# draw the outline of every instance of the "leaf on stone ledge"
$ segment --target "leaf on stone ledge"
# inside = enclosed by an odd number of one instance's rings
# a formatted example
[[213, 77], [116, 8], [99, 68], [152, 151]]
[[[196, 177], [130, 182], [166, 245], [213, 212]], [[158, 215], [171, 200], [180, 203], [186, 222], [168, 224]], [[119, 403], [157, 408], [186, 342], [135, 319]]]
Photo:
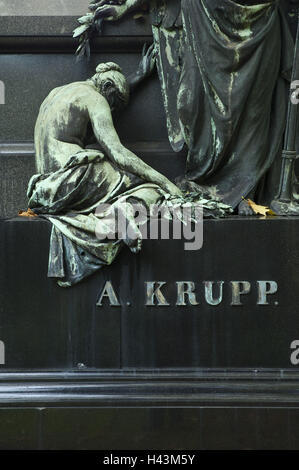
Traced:
[[261, 215], [266, 217], [269, 216], [276, 216], [276, 213], [269, 208], [269, 207], [256, 204], [255, 202], [250, 199], [247, 199], [243, 198], [244, 202], [245, 200], [251, 208], [255, 214]]
[[29, 208], [28, 207], [27, 211], [19, 211], [18, 216], [25, 217], [30, 217], [28, 218], [37, 217], [39, 216], [33, 212], [35, 211], [33, 211]]

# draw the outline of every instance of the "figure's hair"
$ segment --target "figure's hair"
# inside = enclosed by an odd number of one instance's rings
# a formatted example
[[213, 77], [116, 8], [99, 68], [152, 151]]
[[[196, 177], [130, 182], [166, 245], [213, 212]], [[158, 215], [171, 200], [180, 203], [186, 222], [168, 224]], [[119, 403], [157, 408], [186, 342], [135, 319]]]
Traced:
[[[112, 62], [108, 62], [99, 64], [96, 69], [96, 73], [91, 79], [99, 91], [108, 101], [112, 109], [113, 108], [118, 108], [120, 104], [125, 105], [128, 103], [129, 97], [129, 86], [120, 66]], [[106, 88], [105, 86], [107, 82], [113, 82], [113, 87]]]
[[96, 71], [98, 73], [104, 73], [112, 71], [116, 71], [120, 73], [122, 73], [122, 71], [121, 67], [117, 64], [112, 62], [107, 62], [109, 63], [101, 63], [97, 66]]

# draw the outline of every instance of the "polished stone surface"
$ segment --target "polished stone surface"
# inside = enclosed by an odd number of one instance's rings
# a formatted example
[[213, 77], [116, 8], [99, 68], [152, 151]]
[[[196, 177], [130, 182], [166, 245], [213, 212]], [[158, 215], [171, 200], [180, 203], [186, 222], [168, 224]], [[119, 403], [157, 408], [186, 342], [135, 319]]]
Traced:
[[255, 450], [297, 450], [299, 445], [298, 429], [299, 409], [227, 408], [199, 408], [195, 409], [181, 408], [135, 408], [106, 409], [96, 408], [55, 408], [25, 409], [0, 409], [0, 450], [40, 449], [47, 450], [117, 450], [121, 449], [132, 450], [172, 450], [176, 449], [187, 450]]

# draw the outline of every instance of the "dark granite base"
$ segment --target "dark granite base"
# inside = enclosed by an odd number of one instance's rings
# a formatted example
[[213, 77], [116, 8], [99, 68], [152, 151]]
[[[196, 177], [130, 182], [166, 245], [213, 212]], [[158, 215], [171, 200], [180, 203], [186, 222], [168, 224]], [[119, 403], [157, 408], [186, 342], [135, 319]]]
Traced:
[[89, 449], [102, 450], [151, 450], [270, 449], [299, 449], [298, 425], [299, 417], [298, 388], [299, 384], [298, 373], [285, 372], [207, 372], [198, 371], [188, 373], [181, 371], [162, 373], [157, 371], [116, 373], [36, 374], [0, 374], [0, 450], [16, 449], [77, 450]]
[[[81, 284], [70, 289], [59, 288], [47, 275], [50, 224], [45, 221], [20, 218], [0, 221], [0, 340], [5, 343], [5, 365], [0, 365], [0, 449], [240, 449], [294, 449], [299, 447], [298, 427], [299, 421], [298, 367], [291, 365], [291, 342], [299, 338], [298, 302], [299, 278], [298, 219], [231, 219], [204, 222], [204, 248], [196, 252], [184, 251], [184, 241], [145, 241], [142, 253], [136, 257], [125, 249], [112, 266], [101, 271]], [[163, 281], [168, 283], [161, 289], [170, 306], [145, 306], [145, 281]], [[177, 281], [194, 281], [199, 305], [177, 306], [176, 285]], [[217, 306], [208, 305], [204, 296], [203, 281], [224, 281], [223, 302]], [[106, 281], [111, 281], [122, 306], [112, 308], [106, 298], [102, 307], [95, 305]], [[258, 280], [278, 282], [278, 292], [267, 297], [270, 305], [258, 305]], [[231, 281], [250, 281], [251, 293], [241, 296], [242, 306], [232, 306]]]

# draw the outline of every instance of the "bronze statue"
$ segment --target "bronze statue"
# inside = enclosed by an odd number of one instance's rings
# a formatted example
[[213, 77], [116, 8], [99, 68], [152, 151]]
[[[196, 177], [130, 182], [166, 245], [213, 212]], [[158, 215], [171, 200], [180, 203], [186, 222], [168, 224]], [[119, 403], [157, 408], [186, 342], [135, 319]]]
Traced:
[[[169, 138], [174, 150], [180, 150], [185, 142], [189, 150], [186, 166], [186, 172], [179, 184], [182, 188], [194, 187], [194, 183], [206, 188], [213, 187], [224, 202], [239, 210], [239, 214], [248, 215], [253, 212], [243, 198], [249, 197], [263, 204], [271, 204], [278, 192], [281, 168], [282, 147], [287, 118], [288, 94], [294, 52], [293, 41], [282, 10], [282, 2], [275, 0], [144, 0], [92, 1], [88, 25], [97, 24], [104, 20], [118, 20], [129, 12], [146, 4], [150, 6], [153, 26], [153, 34], [157, 51], [157, 62], [167, 118]], [[293, 200], [291, 205], [280, 208], [282, 215], [299, 213], [299, 207]], [[81, 19], [87, 29], [81, 35], [81, 53], [89, 30], [87, 23]]]
[[[99, 157], [95, 151], [86, 149], [88, 145], [96, 140], [110, 163], [117, 168], [137, 176], [141, 179], [160, 186], [165, 192], [181, 197], [181, 191], [165, 177], [149, 166], [122, 145], [115, 130], [112, 117], [112, 113], [129, 102], [129, 84], [117, 64], [111, 63], [98, 65], [95, 75], [87, 81], [71, 83], [53, 90], [43, 102], [36, 122], [35, 131], [36, 164], [38, 172], [43, 174], [56, 171], [68, 165], [91, 162]], [[144, 76], [149, 73], [146, 69]], [[151, 67], [150, 58], [148, 67]]]

